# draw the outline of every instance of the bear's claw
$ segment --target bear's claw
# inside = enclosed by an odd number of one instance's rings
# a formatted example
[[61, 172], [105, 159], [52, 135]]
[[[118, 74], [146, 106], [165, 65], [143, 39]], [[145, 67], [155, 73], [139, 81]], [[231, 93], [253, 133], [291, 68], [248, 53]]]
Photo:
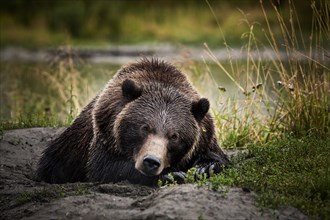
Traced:
[[163, 185], [168, 184], [176, 183], [180, 184], [185, 183], [185, 182], [187, 175], [186, 173], [182, 171], [177, 171], [179, 172], [172, 172], [164, 174], [160, 176], [160, 179]]
[[206, 174], [206, 178], [208, 178], [214, 174], [219, 173], [223, 168], [224, 167], [222, 163], [216, 162], [210, 162], [212, 163], [208, 163], [200, 164], [197, 168], [194, 175], [196, 181], [197, 180], [202, 179]]

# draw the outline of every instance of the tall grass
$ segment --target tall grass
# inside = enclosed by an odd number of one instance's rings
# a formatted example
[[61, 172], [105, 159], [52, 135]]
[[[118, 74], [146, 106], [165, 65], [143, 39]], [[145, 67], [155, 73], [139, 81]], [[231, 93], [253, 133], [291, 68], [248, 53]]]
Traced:
[[[61, 126], [70, 124], [85, 103], [84, 101], [88, 95], [84, 91], [88, 90], [88, 84], [76, 67], [71, 49], [68, 47], [60, 50], [57, 55], [47, 66], [36, 67], [32, 65], [30, 68], [28, 64], [22, 64], [25, 66], [23, 69], [17, 68], [11, 64], [3, 63], [2, 76], [3, 81], [1, 84], [2, 89], [3, 105], [1, 108], [1, 129], [31, 127], [40, 126]], [[15, 79], [17, 76], [20, 80]]]
[[[280, 38], [273, 33], [274, 26], [268, 21], [268, 15], [261, 2], [261, 9], [264, 15], [266, 25], [263, 31], [268, 41], [265, 45], [260, 43], [253, 33], [258, 24], [244, 20], [250, 31], [241, 35], [247, 44], [240, 50], [247, 55], [247, 59], [243, 61], [233, 59], [233, 50], [225, 43], [228, 53], [228, 59], [226, 64], [218, 61], [206, 44], [206, 50], [217, 66], [236, 86], [238, 92], [234, 98], [227, 95], [226, 88], [220, 84], [218, 102], [223, 105], [214, 112], [217, 125], [219, 138], [225, 147], [243, 147], [249, 145], [248, 150], [233, 159], [234, 166], [204, 182], [214, 190], [224, 185], [237, 186], [257, 192], [259, 204], [264, 207], [276, 208], [281, 205], [290, 205], [298, 208], [310, 217], [317, 219], [329, 219], [330, 215], [329, 203], [330, 199], [329, 172], [330, 102], [330, 58], [329, 54], [330, 40], [330, 2], [326, 0], [316, 2], [311, 0], [312, 26], [310, 34], [307, 38], [302, 32], [298, 14], [292, 1], [287, 2], [290, 13], [288, 21], [283, 18], [280, 11], [274, 6], [278, 22], [278, 26], [282, 33]], [[270, 49], [269, 60], [265, 62], [265, 52]]]
[[[260, 26], [255, 22], [251, 22], [244, 16], [245, 24], [249, 27], [249, 31], [241, 35], [245, 45], [241, 48], [241, 52], [246, 54], [246, 61], [234, 59], [234, 50], [226, 43], [226, 37], [219, 25], [220, 32], [222, 33], [228, 56], [226, 64], [219, 62], [210, 48], [206, 45], [206, 51], [220, 70], [232, 80], [238, 91], [234, 98], [224, 94], [227, 89], [219, 84], [219, 98], [220, 108], [214, 112], [217, 125], [219, 138], [225, 147], [241, 147], [247, 144], [261, 144], [267, 142], [271, 139], [289, 135], [300, 137], [312, 134], [320, 136], [329, 135], [330, 121], [329, 87], [330, 73], [329, 49], [330, 41], [329, 37], [330, 29], [330, 2], [321, 0], [318, 6], [311, 0], [312, 26], [310, 34], [307, 38], [301, 30], [299, 16], [296, 12], [294, 3], [290, 0], [288, 5], [290, 13], [289, 19], [285, 20], [277, 7], [273, 6], [282, 35], [281, 37], [275, 37], [274, 28], [270, 23], [262, 1], [260, 1], [261, 9], [264, 15], [266, 26], [262, 29], [269, 42], [262, 45], [253, 32]], [[210, 5], [211, 11], [216, 15]]]
[[[290, 16], [289, 24], [286, 24], [278, 11], [275, 7], [283, 36], [284, 46], [288, 60], [288, 67], [285, 66], [281, 59], [274, 60], [274, 65], [282, 80], [278, 83], [283, 87], [276, 91], [280, 106], [277, 110], [277, 117], [286, 132], [290, 132], [296, 136], [300, 137], [308, 134], [325, 135], [329, 133], [330, 125], [329, 83], [330, 77], [330, 61], [328, 52], [330, 40], [330, 5], [329, 1], [320, 1], [319, 7], [316, 7], [315, 2], [310, 3], [313, 13], [313, 28], [309, 37], [309, 42], [306, 43], [302, 33], [296, 32], [297, 28], [295, 24], [300, 28], [299, 20], [295, 23], [294, 21], [297, 17], [294, 4], [290, 0], [289, 4], [292, 12]], [[268, 30], [270, 36], [269, 43], [278, 54], [279, 48], [281, 47], [280, 42], [273, 37], [271, 26], [267, 22]], [[264, 9], [263, 10], [267, 21], [267, 15]]]

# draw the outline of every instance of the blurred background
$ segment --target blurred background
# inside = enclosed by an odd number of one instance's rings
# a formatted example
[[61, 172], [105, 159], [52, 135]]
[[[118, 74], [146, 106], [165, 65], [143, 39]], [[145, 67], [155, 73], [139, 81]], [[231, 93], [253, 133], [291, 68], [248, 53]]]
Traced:
[[[255, 24], [255, 34], [260, 40], [264, 40], [263, 28], [265, 28], [265, 19], [259, 0], [183, 0], [179, 1], [173, 0], [96, 0], [92, 1], [86, 0], [13, 0], [0, 2], [1, 49], [8, 46], [18, 46], [30, 48], [51, 47], [66, 44], [77, 46], [102, 46], [124, 44], [149, 43], [167, 43], [202, 46], [204, 42], [213, 47], [223, 47], [223, 31], [229, 44], [240, 47], [244, 32], [249, 31], [248, 21]], [[288, 23], [290, 14], [289, 0], [264, 0], [263, 2], [270, 24], [276, 26], [277, 22], [276, 13], [271, 4], [276, 6]], [[295, 8], [300, 20], [300, 27], [304, 33], [308, 34], [312, 24], [311, 19], [312, 13], [309, 0], [296, 1]], [[280, 26], [274, 28], [274, 34], [281, 34]]]
[[[281, 85], [291, 85], [290, 79], [297, 72], [301, 72], [307, 66], [310, 73], [317, 70], [310, 64], [311, 56], [327, 67], [328, 63], [326, 49], [329, 48], [329, 24], [329, 4], [324, 0], [243, 0], [82, 0], [11, 0], [0, 2], [0, 118], [2, 122], [9, 122], [9, 127], [26, 127], [39, 125], [52, 126], [68, 124], [115, 73], [121, 65], [137, 60], [141, 57], [158, 57], [172, 62], [186, 74], [201, 93], [211, 100], [214, 111], [231, 114], [232, 108], [228, 108], [228, 100], [233, 104], [234, 112], [246, 103], [246, 97], [258, 88], [273, 97], [272, 90], [278, 80], [284, 81]], [[291, 57], [304, 61], [301, 66], [290, 61]], [[263, 116], [267, 107], [263, 106], [261, 111]]]

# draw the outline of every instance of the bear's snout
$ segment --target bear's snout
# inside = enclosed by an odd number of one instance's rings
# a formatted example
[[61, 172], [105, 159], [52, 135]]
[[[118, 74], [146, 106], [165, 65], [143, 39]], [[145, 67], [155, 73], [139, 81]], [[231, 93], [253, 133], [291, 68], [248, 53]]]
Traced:
[[145, 175], [149, 176], [153, 176], [158, 175], [163, 171], [163, 169], [169, 166], [167, 156], [167, 152], [168, 154], [167, 148], [168, 140], [165, 138], [155, 135], [149, 135], [146, 141], [143, 145], [138, 153], [134, 156], [135, 164], [135, 168]]
[[155, 156], [151, 155], [148, 155], [144, 157], [143, 162], [144, 172], [148, 174], [152, 174], [156, 173], [161, 164], [161, 163], [160, 159]]

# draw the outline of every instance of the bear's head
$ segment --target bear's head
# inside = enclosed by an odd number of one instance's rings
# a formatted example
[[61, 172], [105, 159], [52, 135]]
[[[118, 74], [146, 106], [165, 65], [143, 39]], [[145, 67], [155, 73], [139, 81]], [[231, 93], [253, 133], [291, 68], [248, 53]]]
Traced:
[[122, 94], [127, 103], [122, 110], [116, 117], [114, 127], [114, 133], [116, 141], [116, 148], [124, 155], [133, 160], [135, 164], [135, 168], [145, 175], [150, 176], [159, 175], [166, 167], [174, 167], [180, 163], [190, 158], [198, 141], [201, 130], [199, 125], [209, 109], [209, 101], [204, 98], [192, 102], [188, 97], [172, 87], [153, 85], [148, 88], [140, 88], [134, 81], [126, 79], [122, 85]]

